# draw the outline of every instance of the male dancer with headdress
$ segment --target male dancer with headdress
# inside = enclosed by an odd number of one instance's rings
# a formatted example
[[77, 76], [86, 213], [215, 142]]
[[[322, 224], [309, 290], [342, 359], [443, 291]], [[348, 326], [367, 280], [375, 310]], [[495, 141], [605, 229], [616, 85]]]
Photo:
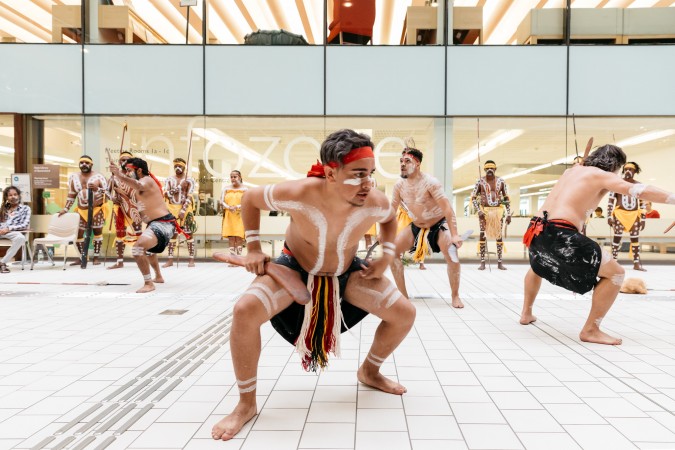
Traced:
[[600, 330], [600, 324], [615, 300], [623, 282], [625, 271], [612, 256], [602, 249], [597, 242], [578, 232], [589, 213], [609, 191], [636, 198], [662, 203], [675, 204], [675, 195], [652, 186], [631, 182], [616, 175], [626, 161], [625, 153], [620, 148], [613, 145], [606, 145], [597, 149], [585, 159], [584, 164], [571, 167], [564, 172], [547, 197], [541, 209], [531, 221], [522, 242], [529, 248], [531, 270], [525, 276], [524, 302], [520, 322], [524, 326], [537, 320], [531, 311], [543, 278], [556, 285], [580, 294], [593, 290], [591, 309], [588, 318], [579, 335], [581, 341], [613, 345], [621, 344], [621, 340], [608, 335]]
[[[155, 290], [155, 283], [164, 283], [156, 254], [163, 252], [174, 234], [181, 231], [177, 224], [176, 219], [169, 211], [164, 201], [161, 184], [154, 175], [149, 172], [147, 162], [139, 158], [129, 158], [121, 168], [111, 162], [110, 169], [118, 184], [127, 192], [134, 192], [141, 219], [147, 226], [132, 248], [132, 254], [143, 277], [144, 285], [135, 292], [140, 293], [147, 293]], [[156, 278], [152, 279], [150, 270], [151, 266], [155, 273]]]
[[[88, 188], [93, 189], [93, 216], [92, 225], [94, 236], [94, 246], [93, 265], [100, 265], [100, 253], [102, 245], [102, 233], [105, 220], [104, 204], [107, 187], [107, 181], [103, 175], [93, 171], [93, 159], [86, 155], [82, 155], [79, 160], [80, 173], [74, 173], [69, 176], [68, 183], [68, 194], [65, 206], [58, 214], [60, 216], [68, 212], [77, 199], [76, 211], [80, 216], [78, 236], [76, 243], [80, 256], [89, 249], [83, 249], [84, 233], [87, 228], [88, 210]], [[81, 265], [81, 259], [79, 258], [70, 265]]]
[[[123, 261], [125, 246], [128, 242], [132, 244], [136, 242], [142, 231], [142, 223], [135, 191], [126, 184], [117, 183], [113, 175], [108, 182], [109, 193], [113, 203], [113, 217], [116, 233], [115, 245], [117, 258], [116, 263], [107, 269], [117, 269], [123, 267]], [[119, 159], [119, 167], [123, 168], [127, 161], [134, 156], [128, 151], [121, 151]]]
[[[507, 226], [511, 222], [510, 199], [507, 185], [504, 179], [495, 175], [497, 168], [495, 161], [489, 160], [484, 163], [485, 176], [477, 181], [471, 196], [471, 200], [479, 218], [480, 232], [480, 257], [481, 263], [478, 270], [485, 270], [485, 259], [487, 243], [485, 239], [496, 239], [498, 269], [506, 270], [502, 262], [503, 246], [502, 232], [505, 218]], [[506, 211], [506, 217], [503, 216]]]
[[[383, 274], [394, 255], [395, 219], [394, 211], [383, 193], [372, 188], [372, 175], [375, 169], [373, 145], [369, 137], [351, 130], [340, 130], [327, 137], [321, 147], [321, 162], [313, 166], [306, 179], [249, 189], [243, 198], [242, 211], [248, 250], [245, 260], [245, 268], [258, 276], [235, 304], [230, 339], [232, 359], [240, 401], [232, 412], [213, 427], [212, 434], [213, 439], [230, 440], [256, 413], [257, 368], [261, 350], [260, 326], [270, 319], [273, 326], [286, 340], [295, 345], [306, 370], [324, 369], [327, 365], [328, 352], [339, 356], [340, 331], [354, 325], [370, 312], [382, 320], [375, 333], [372, 345], [357, 374], [360, 382], [385, 392], [400, 395], [406, 392], [406, 388], [381, 374], [380, 367], [406, 336], [414, 322], [415, 308]], [[296, 271], [311, 291], [311, 302], [304, 306], [297, 303], [269, 275], [265, 275], [264, 264], [270, 258], [261, 252], [259, 230], [260, 210], [285, 210], [291, 215], [283, 253], [275, 262]], [[375, 221], [380, 223], [384, 258], [367, 263], [356, 257], [360, 239]]]
[[406, 146], [400, 159], [401, 179], [394, 185], [392, 207], [396, 210], [403, 201], [407, 207], [412, 223], [396, 236], [396, 258], [392, 259], [391, 268], [397, 286], [404, 296], [408, 298], [401, 255], [408, 250], [413, 251], [413, 261], [420, 262], [430, 251], [442, 253], [447, 264], [447, 271], [452, 293], [452, 307], [463, 308], [464, 306], [459, 296], [460, 264], [451, 260], [449, 248], [453, 245], [459, 247], [463, 244], [457, 230], [455, 213], [439, 181], [420, 170], [423, 154], [420, 150]]
[[[166, 178], [164, 188], [164, 194], [169, 211], [176, 217], [181, 228], [186, 228], [188, 224], [188, 219], [193, 220], [193, 199], [192, 195], [195, 188], [195, 180], [189, 176], [187, 165], [185, 160], [181, 158], [177, 158], [173, 160], [175, 175]], [[177, 244], [178, 233], [175, 233], [168, 246], [168, 260], [162, 267], [169, 267], [173, 265], [174, 252]], [[194, 267], [195, 250], [194, 245], [194, 240], [191, 235], [187, 241], [189, 257], [189, 262], [188, 267]]]
[[[618, 255], [624, 231], [628, 231], [630, 236], [631, 248], [633, 254], [634, 270], [646, 271], [641, 264], [639, 256], [640, 252], [639, 237], [640, 231], [644, 230], [645, 224], [645, 205], [643, 200], [640, 200], [633, 196], [614, 192], [610, 192], [607, 207], [608, 223], [613, 229], [612, 254], [614, 259], [618, 259]], [[628, 183], [639, 184], [633, 177], [641, 172], [640, 166], [635, 162], [628, 162], [623, 166], [622, 173], [624, 178]]]

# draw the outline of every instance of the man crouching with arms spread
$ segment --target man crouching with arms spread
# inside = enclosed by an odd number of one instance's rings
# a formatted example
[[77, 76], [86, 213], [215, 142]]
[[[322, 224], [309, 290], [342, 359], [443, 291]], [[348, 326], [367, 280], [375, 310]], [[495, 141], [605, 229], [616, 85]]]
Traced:
[[[148, 170], [147, 162], [139, 158], [131, 158], [123, 166], [124, 172], [114, 163], [110, 163], [110, 170], [121, 185], [125, 185], [136, 192], [137, 206], [143, 222], [148, 225], [132, 248], [132, 254], [144, 279], [144, 286], [135, 292], [139, 293], [155, 291], [154, 283], [164, 283], [157, 258], [157, 254], [162, 253], [168, 244], [176, 229], [176, 219], [169, 212], [164, 201], [161, 184]], [[153, 280], [150, 273], [150, 265], [156, 274]]]
[[[382, 320], [376, 331], [370, 351], [358, 371], [357, 377], [360, 382], [385, 392], [400, 395], [406, 392], [405, 387], [383, 376], [379, 371], [381, 365], [402, 341], [412, 327], [416, 309], [383, 274], [393, 257], [396, 226], [394, 211], [384, 194], [371, 187], [375, 164], [370, 137], [351, 130], [340, 130], [327, 137], [321, 148], [321, 162], [313, 166], [306, 179], [251, 189], [244, 195], [242, 202], [242, 216], [248, 248], [245, 264], [247, 270], [258, 275], [235, 305], [231, 333], [231, 352], [240, 399], [233, 412], [213, 427], [212, 438], [230, 440], [256, 413], [256, 376], [261, 347], [260, 326], [269, 320], [282, 337], [296, 346], [306, 371], [326, 368], [329, 351], [338, 356], [340, 332], [354, 325], [370, 312]], [[291, 215], [283, 254], [274, 262], [295, 270], [307, 284], [312, 300], [305, 306], [293, 302], [289, 294], [265, 273], [264, 264], [270, 258], [261, 252], [259, 238], [260, 210], [283, 210]], [[380, 222], [383, 258], [367, 264], [355, 256], [361, 238], [375, 222]]]
[[520, 323], [524, 325], [534, 322], [536, 318], [532, 313], [532, 307], [544, 277], [553, 284], [580, 294], [593, 290], [591, 309], [588, 318], [579, 335], [580, 341], [611, 345], [620, 345], [622, 341], [607, 334], [600, 330], [600, 324], [616, 299], [623, 281], [625, 271], [609, 253], [601, 248], [597, 243], [579, 232], [590, 212], [595, 209], [602, 198], [610, 191], [654, 202], [675, 204], [675, 195], [652, 186], [629, 182], [616, 175], [626, 162], [626, 156], [621, 148], [608, 144], [597, 149], [584, 160], [583, 165], [576, 165], [565, 171], [549, 194], [537, 215], [531, 219], [530, 225], [522, 241], [528, 247], [531, 268], [525, 276], [524, 302]]

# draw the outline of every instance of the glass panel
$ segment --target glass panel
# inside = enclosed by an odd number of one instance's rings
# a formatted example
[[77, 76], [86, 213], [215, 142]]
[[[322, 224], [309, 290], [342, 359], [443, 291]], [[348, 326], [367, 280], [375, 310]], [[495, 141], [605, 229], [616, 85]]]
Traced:
[[82, 39], [81, 0], [64, 0], [60, 1], [42, 0], [0, 0], [0, 42], [15, 43], [80, 43]]
[[0, 181], [4, 187], [11, 185], [11, 174], [15, 172], [14, 167], [14, 155], [15, 151], [14, 146], [14, 130], [13, 115], [0, 115]]
[[267, 0], [207, 0], [207, 16], [208, 36], [207, 43], [212, 44], [286, 45], [320, 45], [324, 43], [323, 34], [324, 0], [298, 0], [293, 2], [289, 1]]

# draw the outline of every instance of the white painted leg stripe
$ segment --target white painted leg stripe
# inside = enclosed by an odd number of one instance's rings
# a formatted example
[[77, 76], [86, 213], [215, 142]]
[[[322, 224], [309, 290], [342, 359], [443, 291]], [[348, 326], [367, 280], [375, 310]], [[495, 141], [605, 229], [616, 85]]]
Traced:
[[368, 358], [367, 356], [367, 361], [374, 365], [374, 366], [381, 367], [381, 366], [383, 363], [382, 362], [378, 362], [374, 360], [369, 356]]
[[260, 232], [260, 230], [247, 230], [249, 231], [245, 231], [245, 237], [248, 237], [254, 235], [258, 235]]
[[272, 309], [271, 310], [270, 298], [264, 291], [256, 287], [250, 287], [244, 294], [252, 295], [258, 299], [262, 303], [269, 317], [271, 313]]
[[239, 393], [242, 394], [248, 393], [256, 390], [257, 388], [257, 384], [253, 384], [253, 385], [247, 388], [239, 388]]
[[238, 380], [236, 380], [238, 386], [244, 386], [257, 381], [257, 377], [255, 376], [247, 380], [242, 381]]

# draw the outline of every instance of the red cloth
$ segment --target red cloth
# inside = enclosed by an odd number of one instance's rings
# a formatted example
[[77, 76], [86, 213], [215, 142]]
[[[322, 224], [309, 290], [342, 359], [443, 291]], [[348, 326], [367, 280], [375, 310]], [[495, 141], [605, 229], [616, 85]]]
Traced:
[[[374, 154], [372, 148], [368, 146], [353, 149], [346, 155], [342, 158], [342, 164], [345, 165], [360, 159], [369, 158], [374, 158]], [[338, 167], [337, 162], [330, 162], [324, 166], [319, 160], [317, 160], [316, 164], [312, 165], [306, 176], [309, 177], [316, 177], [325, 178], [325, 172], [324, 167], [326, 166], [334, 168]]]
[[654, 210], [652, 210], [652, 211], [645, 214], [645, 218], [650, 218], [648, 219], [656, 218], [660, 218], [660, 215], [658, 211]]

